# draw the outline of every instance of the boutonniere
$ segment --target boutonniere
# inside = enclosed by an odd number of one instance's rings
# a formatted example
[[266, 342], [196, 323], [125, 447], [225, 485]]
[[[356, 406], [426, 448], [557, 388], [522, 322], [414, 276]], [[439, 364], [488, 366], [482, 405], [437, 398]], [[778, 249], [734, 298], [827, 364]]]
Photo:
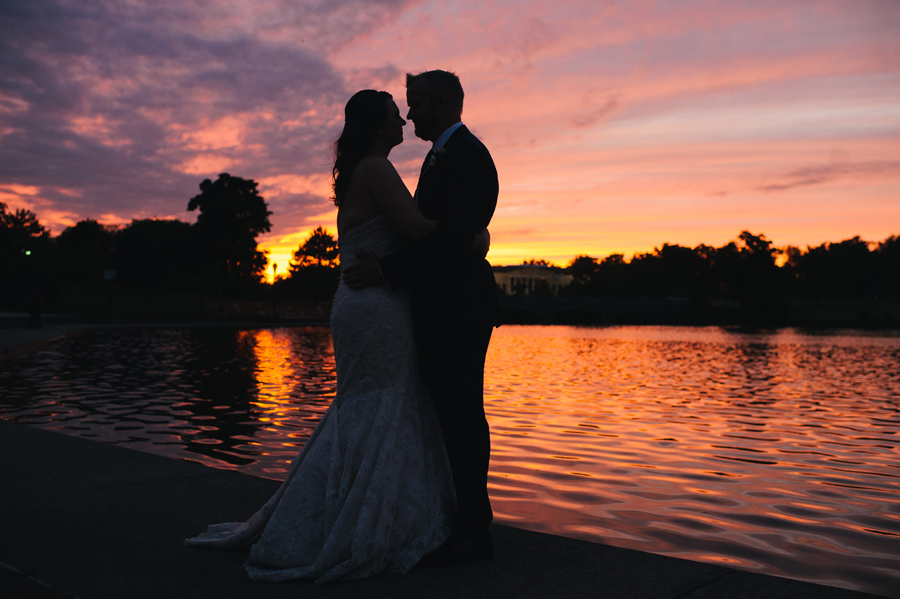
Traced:
[[439, 147], [432, 150], [432, 154], [429, 163], [429, 167], [434, 166], [439, 159], [445, 155], [447, 150], [443, 147]]

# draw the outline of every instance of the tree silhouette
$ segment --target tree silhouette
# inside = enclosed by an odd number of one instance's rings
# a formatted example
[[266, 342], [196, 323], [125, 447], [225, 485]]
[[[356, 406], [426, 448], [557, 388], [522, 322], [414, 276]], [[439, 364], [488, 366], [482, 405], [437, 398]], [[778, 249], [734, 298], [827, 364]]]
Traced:
[[290, 276], [283, 284], [284, 288], [290, 290], [290, 294], [297, 299], [304, 299], [316, 302], [333, 296], [339, 280], [340, 272], [337, 267], [339, 260], [338, 246], [337, 241], [320, 226], [315, 229], [307, 240], [293, 253], [293, 257], [290, 263]]
[[597, 282], [597, 274], [599, 265], [596, 258], [586, 255], [580, 255], [575, 257], [565, 270], [574, 277], [572, 282], [562, 290], [565, 294], [580, 295], [594, 295], [595, 290], [594, 287]]
[[144, 219], [133, 221], [115, 234], [115, 263], [118, 281], [123, 284], [144, 287], [184, 288], [196, 269], [194, 261], [189, 258], [191, 245], [191, 225], [185, 222], [176, 220]]
[[215, 182], [205, 179], [200, 185], [201, 193], [190, 199], [187, 208], [188, 212], [198, 209], [200, 213], [193, 227], [196, 251], [207, 261], [212, 261], [218, 265], [227, 282], [259, 282], [264, 274], [266, 263], [266, 254], [257, 249], [257, 235], [271, 230], [269, 217], [272, 213], [257, 189], [257, 182], [222, 173]]
[[313, 231], [308, 239], [293, 253], [293, 257], [290, 263], [291, 272], [314, 265], [331, 267], [337, 266], [339, 259], [339, 253], [337, 241], [323, 227], [319, 226]]
[[879, 243], [875, 252], [876, 256], [876, 272], [875, 276], [878, 283], [877, 292], [891, 297], [900, 297], [900, 236], [894, 235]]
[[56, 238], [57, 265], [61, 280], [83, 283], [96, 283], [103, 280], [104, 270], [111, 267], [112, 253], [114, 245], [114, 228], [105, 226], [92, 219], [85, 219], [66, 229]]
[[35, 213], [24, 209], [8, 211], [6, 203], [0, 202], [0, 270], [3, 274], [3, 282], [0, 302], [10, 308], [21, 309], [35, 292], [37, 288], [46, 284], [46, 276], [52, 264], [50, 233], [39, 221]]
[[49, 238], [49, 233], [39, 221], [35, 213], [24, 209], [18, 209], [10, 213], [5, 203], [0, 202], [0, 247], [5, 251], [28, 251], [28, 245], [37, 240], [45, 240]]
[[887, 292], [890, 278], [890, 270], [883, 267], [883, 248], [887, 248], [892, 237], [881, 244], [874, 251], [869, 247], [873, 245], [857, 236], [850, 239], [835, 243], [825, 243], [816, 247], [808, 247], [805, 253], [795, 248], [788, 248], [788, 260], [785, 267], [789, 274], [787, 278], [791, 285], [790, 293], [801, 296], [818, 296], [845, 297], [867, 295], [874, 295]]

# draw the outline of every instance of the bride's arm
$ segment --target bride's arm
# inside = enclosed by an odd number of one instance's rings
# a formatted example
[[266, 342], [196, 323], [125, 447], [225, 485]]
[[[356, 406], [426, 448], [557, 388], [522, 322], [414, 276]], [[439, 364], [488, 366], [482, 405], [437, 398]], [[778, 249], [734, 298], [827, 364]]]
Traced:
[[[386, 159], [375, 159], [370, 163], [371, 172], [367, 179], [369, 192], [379, 209], [385, 216], [390, 224], [400, 235], [409, 240], [420, 239], [434, 230], [438, 222], [424, 217], [393, 165]], [[490, 234], [486, 228], [475, 235], [468, 251], [484, 257], [488, 253], [490, 246]]]
[[425, 218], [394, 167], [388, 160], [379, 158], [371, 160], [367, 165], [366, 187], [370, 196], [393, 229], [407, 240], [418, 240], [430, 233], [437, 226], [437, 221]]

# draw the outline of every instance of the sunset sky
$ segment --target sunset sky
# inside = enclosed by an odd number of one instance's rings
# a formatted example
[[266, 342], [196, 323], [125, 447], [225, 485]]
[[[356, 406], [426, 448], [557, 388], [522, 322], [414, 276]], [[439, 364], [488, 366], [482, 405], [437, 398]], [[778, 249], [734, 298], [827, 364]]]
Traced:
[[[456, 71], [467, 93], [463, 120], [490, 148], [500, 173], [501, 194], [492, 227], [491, 263], [507, 265], [538, 257], [563, 265], [578, 255], [648, 252], [665, 243], [723, 245], [745, 229], [764, 234], [778, 246], [806, 246], [858, 236], [877, 242], [900, 230], [900, 0], [693, 1], [511, 0], [4, 0], [0, 5], [0, 200], [12, 208], [32, 209], [54, 235], [85, 217], [122, 225], [136, 218], [196, 219], [185, 207], [201, 181], [224, 172], [258, 181], [272, 213], [273, 231], [261, 240], [284, 273], [290, 253], [320, 224], [336, 234], [330, 195], [331, 144], [341, 131], [343, 103], [359, 88], [391, 91], [405, 115], [404, 73], [440, 68]], [[428, 146], [406, 127], [406, 142], [390, 155], [411, 189]]]

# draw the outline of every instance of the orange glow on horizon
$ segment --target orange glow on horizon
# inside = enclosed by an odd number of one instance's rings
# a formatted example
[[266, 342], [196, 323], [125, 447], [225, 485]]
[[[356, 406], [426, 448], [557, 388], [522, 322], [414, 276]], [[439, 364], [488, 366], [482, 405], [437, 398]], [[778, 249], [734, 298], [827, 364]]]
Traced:
[[[334, 231], [334, 210], [329, 201], [332, 145], [341, 128], [344, 103], [356, 89], [373, 88], [389, 90], [405, 115], [404, 73], [444, 67], [459, 74], [466, 92], [463, 120], [488, 146], [500, 172], [501, 194], [492, 227], [491, 263], [509, 265], [536, 258], [563, 266], [578, 255], [643, 254], [665, 244], [722, 246], [745, 229], [771, 239], [776, 246], [807, 247], [859, 236], [875, 243], [900, 232], [900, 83], [897, 3], [880, 1], [827, 2], [813, 9], [803, 3], [757, 4], [682, 2], [676, 8], [666, 4], [533, 1], [522, 7], [503, 0], [475, 4], [429, 0], [416, 3], [388, 3], [363, 11], [320, 12], [298, 4], [296, 19], [280, 19], [277, 7], [262, 3], [249, 13], [233, 3], [217, 4], [216, 34], [197, 37], [200, 50], [177, 65], [93, 39], [103, 21], [70, 19], [59, 48], [35, 48], [29, 60], [72, 81], [73, 100], [64, 106], [31, 95], [18, 79], [0, 94], [0, 114], [10, 117], [0, 128], [10, 162], [0, 186], [0, 199], [10, 207], [31, 209], [55, 234], [85, 218], [120, 224], [139, 218], [194, 218], [183, 209], [200, 181], [224, 171], [256, 181], [272, 212], [272, 231], [258, 240], [270, 255], [266, 278], [287, 272], [291, 254], [316, 225]], [[405, 182], [412, 190], [427, 146], [407, 124], [404, 143], [390, 154]], [[239, 86], [185, 85], [185, 73], [227, 73]], [[212, 26], [206, 16], [187, 13], [183, 26], [196, 33]], [[71, 56], [61, 48], [86, 46], [97, 42], [90, 56]], [[114, 9], [122, 23], [136, 18], [132, 11]], [[46, 156], [51, 170], [34, 165], [34, 156]], [[135, 31], [162, 21], [133, 21]], [[265, 62], [276, 43], [282, 59]], [[38, 119], [44, 110], [56, 115], [52, 121]], [[138, 1], [151, 14], [157, 7]]]

